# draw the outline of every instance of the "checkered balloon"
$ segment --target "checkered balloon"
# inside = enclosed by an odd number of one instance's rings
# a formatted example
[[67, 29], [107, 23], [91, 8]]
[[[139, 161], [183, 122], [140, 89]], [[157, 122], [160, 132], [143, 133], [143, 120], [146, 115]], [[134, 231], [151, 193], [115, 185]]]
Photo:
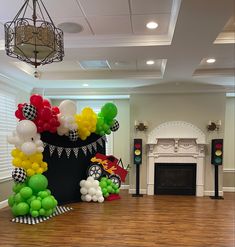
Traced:
[[110, 128], [110, 130], [114, 132], [118, 130], [119, 128], [119, 122], [115, 119], [114, 118], [114, 123]]
[[17, 183], [23, 183], [26, 179], [27, 176], [25, 170], [22, 168], [17, 168], [19, 167], [15, 168], [14, 169], [12, 172], [12, 176], [13, 180]]
[[77, 141], [78, 139], [78, 134], [77, 130], [70, 130], [69, 133], [69, 137], [70, 141]]
[[28, 120], [34, 120], [36, 117], [37, 116], [37, 112], [36, 107], [30, 104], [25, 104], [23, 107], [22, 112], [24, 117]]

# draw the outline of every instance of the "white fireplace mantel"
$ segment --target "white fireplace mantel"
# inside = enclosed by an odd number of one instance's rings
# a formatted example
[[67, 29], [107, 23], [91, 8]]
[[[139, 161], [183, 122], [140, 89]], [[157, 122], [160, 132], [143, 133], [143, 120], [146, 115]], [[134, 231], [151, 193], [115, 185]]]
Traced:
[[204, 196], [204, 184], [205, 150], [206, 141], [205, 140], [205, 134], [198, 128], [190, 123], [182, 121], [170, 121], [172, 122], [167, 122], [160, 125], [150, 132], [147, 143], [149, 147], [148, 152], [147, 177], [147, 195], [154, 195], [154, 175], [155, 163], [196, 163], [196, 196]]

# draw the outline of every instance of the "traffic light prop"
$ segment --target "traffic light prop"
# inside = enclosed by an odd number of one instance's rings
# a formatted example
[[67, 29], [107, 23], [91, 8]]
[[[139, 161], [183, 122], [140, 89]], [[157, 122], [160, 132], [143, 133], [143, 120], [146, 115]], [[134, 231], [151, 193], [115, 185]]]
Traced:
[[134, 139], [134, 164], [139, 165], [142, 163], [142, 139]]
[[142, 162], [142, 139], [134, 139], [134, 148], [133, 153], [134, 159], [134, 163], [136, 166], [136, 194], [131, 195], [134, 197], [141, 197], [144, 195], [140, 194], [140, 190], [139, 186], [140, 182], [140, 166]]
[[212, 199], [224, 199], [223, 197], [219, 196], [219, 185], [218, 178], [219, 180], [218, 168], [223, 162], [223, 139], [212, 139], [211, 148], [211, 164], [214, 165], [214, 189], [215, 193], [214, 196], [209, 197]]
[[212, 140], [211, 149], [211, 164], [216, 165], [222, 165], [223, 161], [223, 139], [214, 139]]

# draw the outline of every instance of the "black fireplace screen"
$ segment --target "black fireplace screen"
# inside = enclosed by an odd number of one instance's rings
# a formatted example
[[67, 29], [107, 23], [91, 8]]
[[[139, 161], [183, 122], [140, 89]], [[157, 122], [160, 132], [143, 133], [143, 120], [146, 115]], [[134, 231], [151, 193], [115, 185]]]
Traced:
[[196, 164], [194, 163], [156, 163], [155, 166], [154, 190], [154, 194], [175, 195], [195, 195], [196, 193]]

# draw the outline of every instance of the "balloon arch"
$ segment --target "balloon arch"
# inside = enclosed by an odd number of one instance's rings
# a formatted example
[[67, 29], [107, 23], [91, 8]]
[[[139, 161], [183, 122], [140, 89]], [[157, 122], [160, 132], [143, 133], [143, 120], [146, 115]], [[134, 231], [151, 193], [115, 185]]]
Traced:
[[[58, 203], [69, 202], [63, 197], [66, 192], [62, 190], [62, 195], [53, 190], [53, 180], [56, 176], [50, 172], [50, 162], [58, 163], [58, 158], [66, 158], [69, 160], [61, 162], [61, 172], [65, 170], [65, 162], [67, 166], [72, 155], [75, 160], [76, 171], [71, 169], [72, 173], [77, 172], [79, 168], [76, 163], [88, 163], [94, 152], [104, 152], [105, 142], [105, 136], [119, 128], [119, 123], [115, 118], [117, 114], [117, 107], [112, 103], [106, 103], [97, 115], [90, 107], [85, 107], [79, 115], [77, 111], [76, 105], [73, 101], [67, 100], [62, 101], [59, 106], [52, 106], [49, 100], [45, 99], [40, 95], [35, 94], [30, 97], [30, 103], [19, 104], [15, 114], [18, 121], [16, 128], [7, 139], [9, 143], [15, 146], [11, 153], [13, 167], [12, 176], [14, 181], [13, 190], [13, 194], [9, 196], [8, 202], [14, 216], [30, 215], [33, 217], [52, 215]], [[74, 184], [70, 184], [75, 187], [71, 193], [76, 194], [75, 198], [79, 197], [84, 201], [94, 201], [103, 202], [105, 197], [107, 197], [111, 194], [119, 194], [119, 189], [108, 177], [103, 177], [98, 180], [93, 176], [89, 176], [85, 181], [84, 172], [75, 183], [80, 183], [80, 190]], [[66, 178], [66, 171], [62, 174]], [[83, 172], [87, 168], [83, 166]], [[83, 152], [83, 158], [80, 157]], [[66, 185], [60, 186], [66, 188]]]

